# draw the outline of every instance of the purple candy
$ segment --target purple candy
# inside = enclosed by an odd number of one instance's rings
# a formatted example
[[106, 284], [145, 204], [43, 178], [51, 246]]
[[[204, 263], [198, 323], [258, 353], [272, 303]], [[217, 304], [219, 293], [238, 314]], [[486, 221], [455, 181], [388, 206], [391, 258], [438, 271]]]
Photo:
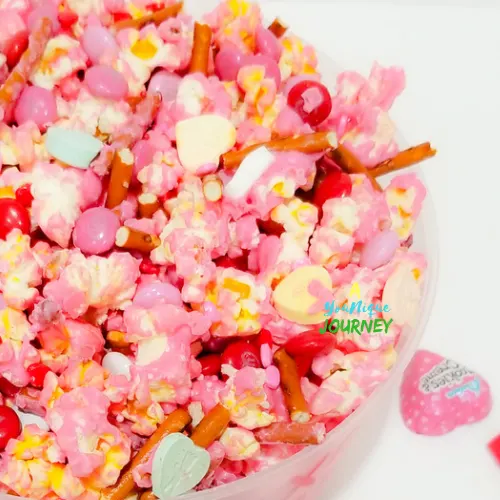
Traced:
[[360, 260], [360, 266], [375, 269], [386, 264], [391, 260], [399, 246], [399, 239], [397, 234], [391, 230], [387, 230], [379, 233], [373, 238], [365, 244], [362, 250]]

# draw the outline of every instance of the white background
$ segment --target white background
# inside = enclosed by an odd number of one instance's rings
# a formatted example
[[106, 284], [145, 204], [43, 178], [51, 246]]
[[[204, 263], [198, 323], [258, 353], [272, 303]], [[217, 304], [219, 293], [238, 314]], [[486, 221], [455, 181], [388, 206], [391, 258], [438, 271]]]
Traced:
[[439, 281], [434, 309], [421, 346], [461, 362], [483, 375], [491, 385], [494, 401], [493, 411], [487, 419], [474, 425], [460, 428], [443, 437], [426, 437], [413, 434], [404, 427], [399, 411], [397, 393], [388, 412], [388, 420], [377, 445], [346, 490], [332, 493], [331, 500], [500, 500], [500, 468], [487, 451], [487, 442], [500, 432], [500, 229], [500, 11], [492, 8], [391, 6], [382, 4], [297, 1], [279, 2], [264, 0], [265, 12], [277, 13], [298, 33], [339, 62], [343, 67], [367, 73], [374, 59], [385, 65], [401, 65], [406, 69], [407, 89], [394, 106], [393, 117], [409, 143], [415, 144], [429, 140], [438, 150], [438, 156], [424, 165], [426, 181], [435, 205], [439, 229], [440, 259]]

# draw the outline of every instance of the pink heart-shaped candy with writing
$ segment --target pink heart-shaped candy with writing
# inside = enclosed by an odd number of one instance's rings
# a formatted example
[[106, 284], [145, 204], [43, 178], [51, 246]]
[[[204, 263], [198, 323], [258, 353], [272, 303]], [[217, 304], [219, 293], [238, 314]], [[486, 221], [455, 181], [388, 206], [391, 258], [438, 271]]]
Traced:
[[433, 436], [442, 435], [450, 432], [458, 426], [475, 423], [485, 418], [491, 410], [492, 404], [490, 389], [488, 383], [479, 375], [461, 364], [426, 350], [418, 350], [405, 371], [400, 392], [400, 406], [405, 425], [412, 431], [418, 434]]

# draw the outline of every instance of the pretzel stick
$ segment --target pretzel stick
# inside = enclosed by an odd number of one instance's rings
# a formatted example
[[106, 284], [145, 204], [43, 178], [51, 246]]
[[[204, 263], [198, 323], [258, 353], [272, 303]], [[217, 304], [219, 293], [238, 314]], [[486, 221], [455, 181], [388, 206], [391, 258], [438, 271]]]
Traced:
[[302, 392], [299, 375], [297, 370], [297, 366], [293, 358], [289, 356], [282, 347], [275, 353], [273, 358], [279, 370], [281, 379], [281, 387], [283, 391], [286, 405], [290, 414], [292, 422], [306, 423], [310, 420], [310, 416], [307, 403]]
[[51, 36], [52, 30], [50, 18], [43, 18], [38, 21], [30, 36], [28, 47], [0, 89], [0, 108], [3, 115], [2, 120], [10, 104], [14, 104], [38, 64], [44, 53], [47, 44]]
[[117, 247], [129, 250], [136, 250], [145, 253], [149, 253], [160, 245], [161, 241], [159, 237], [155, 235], [152, 235], [124, 226], [117, 230], [115, 241]]
[[[207, 449], [215, 440], [219, 438], [228, 426], [230, 418], [230, 413], [225, 407], [218, 403], [213, 409], [208, 412], [194, 430], [190, 437], [195, 445]], [[140, 500], [155, 500], [156, 497], [151, 490], [148, 490], [141, 495]]]
[[127, 147], [119, 151], [115, 152], [111, 166], [111, 172], [107, 195], [106, 202], [106, 208], [111, 209], [116, 207], [119, 205], [126, 199], [132, 177], [134, 161], [134, 155]]
[[198, 23], [195, 23], [194, 34], [194, 39], [189, 73], [193, 73], [200, 72], [207, 76], [208, 70], [209, 56], [212, 34], [211, 28], [207, 25]]
[[319, 132], [291, 138], [281, 139], [253, 145], [240, 151], [229, 152], [221, 156], [221, 167], [228, 169], [237, 167], [249, 153], [263, 146], [274, 151], [296, 151], [304, 153], [318, 153], [333, 148], [337, 148], [337, 140], [335, 134], [330, 132]]
[[102, 491], [100, 500], [123, 500], [135, 489], [135, 483], [133, 478], [132, 471], [138, 466], [146, 463], [162, 439], [166, 436], [173, 433], [180, 432], [191, 422], [191, 418], [188, 412], [183, 409], [177, 409], [166, 417], [163, 423], [157, 429], [138, 452], [123, 472], [115, 485]]
[[258, 442], [265, 444], [283, 443], [294, 444], [318, 444], [322, 442], [326, 435], [326, 429], [324, 424], [318, 423], [306, 423], [306, 424], [294, 422], [277, 422], [253, 432]]
[[138, 203], [139, 213], [141, 217], [146, 218], [151, 218], [154, 214], [160, 207], [160, 203], [157, 196], [151, 193], [142, 193], [138, 198]]
[[268, 30], [272, 32], [277, 38], [281, 38], [285, 33], [287, 31], [288, 27], [283, 24], [277, 17], [273, 22], [269, 25]]
[[335, 162], [349, 174], [364, 174], [369, 180], [376, 191], [382, 192], [383, 190], [371, 173], [359, 160], [348, 148], [341, 144], [337, 148], [332, 151], [331, 155]]
[[218, 176], [214, 174], [211, 174], [204, 177], [202, 183], [203, 194], [207, 200], [211, 202], [215, 202], [219, 201], [222, 197], [223, 191], [223, 186], [222, 182]]
[[408, 167], [432, 157], [436, 155], [436, 150], [432, 148], [429, 142], [421, 144], [402, 151], [392, 158], [384, 161], [369, 170], [369, 171], [373, 177], [378, 177], [394, 171], [400, 170]]
[[154, 23], [157, 26], [167, 19], [176, 16], [182, 10], [183, 2], [179, 2], [156, 12], [136, 19], [127, 19], [116, 23], [111, 27], [116, 31], [126, 28], [134, 28], [138, 30], [150, 23]]
[[124, 349], [129, 347], [130, 343], [125, 340], [125, 333], [117, 330], [113, 330], [108, 332], [106, 336], [106, 340], [113, 348], [118, 349]]

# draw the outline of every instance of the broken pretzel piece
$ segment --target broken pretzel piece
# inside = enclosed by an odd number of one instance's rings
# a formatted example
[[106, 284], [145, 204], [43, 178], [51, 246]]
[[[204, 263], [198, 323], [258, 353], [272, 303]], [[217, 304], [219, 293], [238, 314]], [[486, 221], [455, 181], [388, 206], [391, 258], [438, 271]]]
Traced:
[[153, 23], [157, 26], [167, 19], [173, 17], [177, 16], [183, 7], [183, 2], [179, 2], [151, 14], [135, 19], [128, 19], [117, 22], [112, 26], [113, 30], [118, 31], [127, 28], [134, 28], [139, 30], [148, 24]]
[[160, 237], [146, 233], [124, 226], [117, 230], [115, 241], [116, 246], [128, 250], [135, 250], [144, 253], [149, 253], [159, 246], [161, 243]]
[[194, 32], [194, 37], [191, 61], [189, 69], [189, 73], [194, 73], [199, 72], [205, 75], [209, 74], [208, 73], [209, 56], [212, 37], [212, 32], [210, 27], [205, 24], [195, 23]]
[[268, 30], [272, 32], [278, 39], [282, 37], [285, 33], [287, 31], [288, 27], [281, 22], [277, 17], [273, 22], [269, 25]]

